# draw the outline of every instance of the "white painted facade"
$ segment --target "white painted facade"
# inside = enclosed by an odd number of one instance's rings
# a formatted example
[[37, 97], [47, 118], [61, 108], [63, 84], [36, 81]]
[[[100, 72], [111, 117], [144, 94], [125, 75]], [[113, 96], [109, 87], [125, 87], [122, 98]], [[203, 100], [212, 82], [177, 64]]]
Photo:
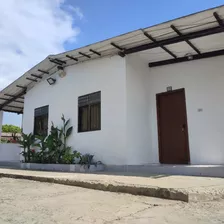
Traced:
[[0, 110], [0, 137], [1, 139], [2, 130], [3, 116], [3, 111]]
[[[51, 124], [51, 120], [56, 125], [61, 125], [61, 115], [64, 114], [66, 118], [70, 118], [74, 129], [70, 138], [68, 144], [72, 146], [74, 150], [77, 150], [83, 153], [93, 153], [96, 159], [109, 164], [127, 164], [126, 157], [127, 152], [126, 141], [126, 91], [125, 87], [126, 83], [125, 63], [125, 59], [116, 56], [111, 58], [105, 58], [91, 61], [67, 67], [66, 70], [67, 75], [63, 78], [56, 76], [57, 81], [55, 85], [50, 86], [47, 81], [43, 81], [28, 92], [25, 97], [25, 102], [23, 120], [23, 132], [28, 133], [33, 132], [34, 120], [34, 109], [42, 106], [49, 105], [49, 129]], [[78, 120], [78, 97], [87, 94], [97, 91], [101, 91], [101, 130], [89, 132], [77, 133]]]
[[[74, 130], [68, 143], [75, 149], [83, 153], [90, 153], [94, 154], [96, 159], [108, 165], [135, 165], [159, 163], [158, 152], [157, 118], [156, 111], [156, 93], [166, 92], [166, 86], [172, 86], [174, 89], [185, 88], [189, 135], [190, 157], [191, 164], [224, 164], [224, 121], [223, 117], [224, 113], [224, 102], [222, 99], [224, 95], [224, 90], [223, 86], [224, 80], [224, 56], [170, 65], [154, 68], [149, 68], [146, 60], [142, 59], [137, 53], [123, 58], [116, 56], [94, 60], [68, 67], [65, 70], [67, 74], [63, 79], [54, 74], [57, 80], [56, 84], [51, 86], [44, 80], [26, 93], [23, 120], [23, 129], [25, 133], [29, 133], [33, 131], [34, 119], [34, 109], [42, 106], [49, 105], [49, 128], [52, 120], [57, 125], [61, 124], [60, 118], [62, 113], [71, 120]], [[91, 132], [77, 133], [78, 104], [78, 97], [97, 91], [101, 91], [101, 130]]]
[[20, 162], [20, 161], [22, 158], [21, 154], [20, 156], [21, 149], [18, 144], [10, 143], [1, 143], [0, 146], [0, 165], [2, 161], [3, 162]]

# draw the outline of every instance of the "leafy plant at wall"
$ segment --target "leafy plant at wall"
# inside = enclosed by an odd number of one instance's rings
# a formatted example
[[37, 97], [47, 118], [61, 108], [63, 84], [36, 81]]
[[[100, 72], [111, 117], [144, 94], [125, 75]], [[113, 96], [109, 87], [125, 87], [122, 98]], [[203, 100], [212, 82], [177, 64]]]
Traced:
[[[53, 124], [55, 123], [52, 122], [50, 134], [46, 137], [42, 136], [35, 136], [32, 134], [27, 135], [23, 133], [22, 136], [22, 140], [19, 142], [21, 147], [23, 148], [22, 154], [24, 157], [25, 162], [51, 163], [62, 163], [63, 161], [63, 157], [70, 155], [70, 161], [72, 160], [71, 158], [76, 156], [78, 155], [71, 152], [71, 147], [67, 146], [67, 140], [71, 134], [73, 129], [73, 127], [69, 125], [70, 119], [66, 120], [63, 114], [61, 118], [63, 124], [61, 128], [59, 128]], [[36, 149], [31, 151], [32, 146], [33, 147], [38, 148]], [[68, 163], [68, 159], [67, 158], [66, 163]]]
[[21, 140], [19, 140], [20, 147], [24, 149], [23, 150], [21, 153], [24, 157], [25, 162], [30, 162], [32, 157], [31, 152], [31, 148], [34, 144], [35, 140], [35, 136], [31, 133], [30, 134], [26, 134], [22, 133], [22, 137]]
[[87, 165], [88, 169], [90, 166], [91, 164], [92, 166], [93, 162], [92, 163], [93, 159], [94, 156], [90, 154], [85, 154], [80, 157], [80, 162], [78, 162], [82, 165]]
[[46, 139], [48, 139], [44, 136], [36, 136], [36, 141], [35, 146], [40, 150], [35, 150], [34, 153], [36, 154], [32, 155], [35, 157], [34, 161], [40, 163], [48, 163], [48, 145]]
[[76, 162], [75, 160], [78, 159], [76, 160], [80, 161], [81, 157], [82, 156], [80, 152], [76, 151], [71, 152], [71, 148], [68, 147], [66, 151], [65, 152], [62, 157], [62, 161], [60, 161], [64, 164], [72, 164]]
[[52, 123], [49, 135], [47, 137], [43, 136], [35, 136], [32, 134], [27, 135], [22, 133], [22, 140], [20, 141], [20, 145], [23, 149], [22, 154], [26, 163], [48, 163], [52, 164], [56, 163], [63, 164], [79, 164], [85, 166], [90, 167], [90, 165], [96, 165], [102, 162], [94, 163], [93, 160], [94, 156], [90, 154], [86, 154], [82, 155], [79, 151], [72, 151], [72, 147], [67, 145], [67, 141], [71, 134], [74, 127], [70, 126], [69, 127], [70, 119], [66, 120], [63, 114], [61, 118], [62, 122], [62, 126], [63, 127], [59, 128]]

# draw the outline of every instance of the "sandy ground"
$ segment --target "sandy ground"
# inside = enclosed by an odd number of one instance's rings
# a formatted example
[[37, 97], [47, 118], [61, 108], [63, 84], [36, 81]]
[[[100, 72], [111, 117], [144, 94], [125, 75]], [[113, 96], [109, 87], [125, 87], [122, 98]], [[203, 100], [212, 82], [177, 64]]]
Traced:
[[12, 179], [4, 178], [0, 178], [0, 224], [41, 224], [45, 223], [50, 224], [54, 223], [58, 224], [64, 223], [68, 224], [81, 223], [96, 224], [105, 223], [119, 224], [124, 223], [151, 223], [155, 224], [172, 223], [172, 224], [179, 223], [185, 224], [190, 223], [224, 223], [224, 201], [216, 201], [204, 203], [187, 203], [147, 197], [136, 196], [125, 194], [106, 192], [99, 191], [69, 186], [47, 183], [42, 183], [33, 181]]

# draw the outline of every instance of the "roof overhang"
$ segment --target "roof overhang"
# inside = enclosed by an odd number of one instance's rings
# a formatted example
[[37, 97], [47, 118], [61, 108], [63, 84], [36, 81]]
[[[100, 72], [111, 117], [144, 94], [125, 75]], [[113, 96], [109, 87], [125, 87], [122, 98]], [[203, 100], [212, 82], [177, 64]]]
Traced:
[[116, 55], [123, 57], [127, 55], [137, 53], [147, 58], [149, 67], [159, 66], [193, 60], [224, 55], [224, 6], [221, 6], [184, 17], [146, 28], [127, 33], [119, 36], [96, 43], [77, 49], [54, 55], [49, 56], [28, 71], [0, 92], [0, 110], [18, 113], [23, 113], [24, 100], [24, 96], [28, 90], [44, 79], [55, 73], [60, 69], [69, 66], [98, 58]]

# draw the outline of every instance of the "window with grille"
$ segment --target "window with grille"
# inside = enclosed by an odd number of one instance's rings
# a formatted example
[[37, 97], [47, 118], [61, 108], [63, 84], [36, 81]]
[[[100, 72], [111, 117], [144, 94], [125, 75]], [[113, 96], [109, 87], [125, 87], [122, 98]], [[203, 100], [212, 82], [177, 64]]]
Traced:
[[43, 136], [47, 136], [48, 132], [48, 116], [49, 106], [45, 106], [37, 108], [34, 111], [34, 134], [36, 135]]
[[78, 132], [85, 132], [90, 131], [101, 130], [101, 91], [97, 92], [78, 97]]

